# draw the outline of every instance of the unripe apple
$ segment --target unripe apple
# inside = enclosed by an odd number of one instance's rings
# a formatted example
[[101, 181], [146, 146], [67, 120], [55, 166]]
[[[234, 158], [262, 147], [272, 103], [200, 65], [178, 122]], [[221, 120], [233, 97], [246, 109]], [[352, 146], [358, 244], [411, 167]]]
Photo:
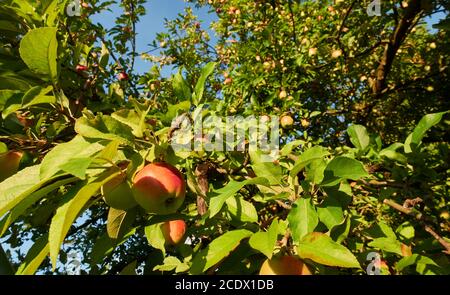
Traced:
[[123, 210], [128, 210], [138, 205], [134, 199], [132, 191], [130, 186], [126, 179], [126, 175], [127, 174], [123, 173], [106, 183], [102, 186], [101, 190], [105, 203], [111, 207], [116, 209]]
[[229, 77], [224, 80], [224, 85], [228, 85], [232, 83], [232, 78]]
[[435, 49], [437, 47], [435, 42], [431, 42], [429, 45], [429, 46], [431, 49]]
[[342, 54], [342, 50], [340, 49], [336, 49], [338, 50], [333, 50], [332, 52], [332, 56], [333, 58], [337, 58], [341, 56]]
[[430, 92], [434, 91], [434, 87], [430, 85], [431, 86], [427, 86], [426, 90], [429, 92]]
[[118, 76], [118, 79], [121, 81], [127, 81], [129, 78], [128, 74], [124, 72], [120, 72]]
[[165, 163], [153, 163], [146, 166], [136, 174], [133, 180], [132, 190], [136, 202], [149, 213], [164, 214], [170, 214], [176, 212], [183, 202], [186, 194], [186, 185], [182, 174], [172, 165]]
[[443, 220], [448, 220], [450, 217], [450, 213], [447, 211], [442, 211], [440, 214], [440, 218], [445, 219]]
[[302, 127], [306, 128], [310, 126], [310, 122], [306, 119], [302, 119], [301, 122]]
[[8, 178], [16, 173], [17, 173], [23, 154], [23, 152], [17, 151], [11, 151], [4, 153], [0, 154], [0, 182]]
[[280, 91], [279, 96], [280, 99], [283, 99], [287, 97], [287, 92], [285, 90], [281, 90], [283, 91]]
[[307, 266], [303, 262], [303, 261], [295, 257], [291, 256], [283, 256], [279, 257], [272, 257], [272, 259], [267, 259], [262, 265], [259, 274], [262, 275], [311, 275], [311, 273]]
[[294, 121], [292, 117], [288, 115], [286, 115], [282, 117], [280, 121], [282, 128], [287, 129], [291, 128], [294, 123]]
[[308, 56], [312, 56], [316, 54], [317, 54], [317, 48], [310, 48], [308, 54], [310, 55]]
[[184, 220], [173, 220], [165, 222], [164, 222], [161, 227], [162, 232], [167, 245], [176, 245], [180, 243], [184, 240], [184, 236], [186, 231], [186, 224]]

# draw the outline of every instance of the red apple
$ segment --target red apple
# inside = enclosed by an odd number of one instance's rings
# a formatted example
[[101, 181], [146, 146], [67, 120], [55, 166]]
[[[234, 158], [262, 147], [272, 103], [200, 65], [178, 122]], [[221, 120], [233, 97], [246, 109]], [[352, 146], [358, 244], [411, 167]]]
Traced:
[[180, 243], [184, 240], [184, 236], [186, 231], [186, 224], [184, 220], [172, 220], [170, 221], [164, 222], [161, 227], [166, 243], [166, 244], [171, 245], [176, 245]]
[[124, 210], [128, 210], [138, 205], [135, 200], [130, 186], [126, 179], [126, 175], [127, 174], [123, 173], [106, 183], [102, 186], [101, 190], [105, 203], [111, 207], [117, 209]]
[[88, 69], [88, 67], [84, 65], [78, 64], [76, 67], [76, 71], [79, 72], [87, 71]]
[[0, 182], [1, 182], [6, 179], [13, 175], [18, 171], [21, 159], [22, 159], [23, 153], [19, 151], [11, 151], [4, 153], [0, 154]]
[[149, 213], [164, 214], [170, 214], [176, 212], [183, 202], [186, 194], [186, 185], [182, 174], [173, 166], [167, 163], [154, 163], [147, 165], [134, 176], [132, 190], [137, 203]]
[[128, 74], [124, 72], [120, 72], [118, 76], [118, 79], [121, 81], [127, 81], [129, 78]]
[[259, 274], [262, 275], [311, 275], [311, 273], [307, 266], [303, 262], [303, 261], [293, 256], [282, 256], [280, 257], [272, 257], [272, 259], [267, 259], [261, 266]]

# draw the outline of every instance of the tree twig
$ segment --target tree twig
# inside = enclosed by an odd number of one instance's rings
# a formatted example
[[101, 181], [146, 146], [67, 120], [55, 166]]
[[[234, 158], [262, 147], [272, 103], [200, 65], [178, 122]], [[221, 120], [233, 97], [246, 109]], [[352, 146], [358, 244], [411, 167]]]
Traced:
[[423, 218], [424, 218], [422, 213], [418, 212], [417, 211], [410, 208], [406, 208], [402, 206], [394, 201], [390, 199], [384, 199], [383, 203], [388, 205], [393, 208], [403, 213], [414, 217], [423, 225], [425, 230], [429, 233], [447, 250], [443, 252], [449, 255], [450, 255], [450, 243], [449, 243], [442, 238], [438, 233], [436, 233], [432, 227], [424, 223]]

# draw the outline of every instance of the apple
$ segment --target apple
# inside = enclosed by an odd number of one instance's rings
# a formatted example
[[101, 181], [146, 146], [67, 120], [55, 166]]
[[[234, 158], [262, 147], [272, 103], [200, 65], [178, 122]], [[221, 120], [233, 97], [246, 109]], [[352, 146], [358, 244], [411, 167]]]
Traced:
[[89, 68], [85, 65], [78, 64], [76, 67], [76, 71], [79, 72], [87, 71], [88, 69]]
[[310, 126], [310, 122], [306, 119], [302, 119], [301, 122], [302, 127], [306, 128]]
[[333, 58], [337, 58], [341, 56], [342, 54], [342, 50], [340, 49], [336, 49], [338, 50], [333, 50], [332, 52], [332, 56]]
[[232, 83], [232, 78], [229, 77], [225, 79], [224, 82], [225, 85], [228, 85]]
[[88, 9], [89, 8], [89, 4], [85, 2], [81, 2], [81, 6], [86, 9]]
[[450, 217], [450, 213], [447, 211], [442, 211], [440, 214], [440, 218], [445, 219], [443, 220], [448, 220]]
[[133, 179], [132, 191], [136, 202], [149, 213], [164, 214], [170, 214], [176, 212], [183, 202], [186, 194], [186, 185], [182, 173], [173, 166], [167, 163], [160, 162], [146, 165], [143, 169], [138, 172]]
[[279, 96], [280, 99], [283, 99], [287, 97], [287, 92], [285, 90], [281, 90], [283, 91], [280, 91]]
[[0, 154], [0, 182], [1, 182], [6, 179], [18, 172], [20, 162], [23, 156], [23, 152], [17, 151], [11, 151]]
[[120, 72], [118, 76], [118, 79], [121, 81], [127, 81], [129, 78], [128, 74], [124, 72]]
[[287, 129], [291, 128], [294, 123], [294, 121], [292, 117], [288, 115], [286, 115], [282, 117], [280, 121], [282, 128]]
[[170, 221], [164, 222], [161, 227], [162, 232], [167, 245], [176, 245], [184, 241], [184, 237], [186, 230], [186, 224], [184, 220], [172, 220]]
[[125, 172], [106, 183], [102, 186], [101, 191], [104, 200], [106, 204], [113, 208], [121, 210], [128, 210], [138, 205], [137, 204], [133, 196], [133, 193], [129, 184], [127, 181]]
[[308, 56], [312, 56], [316, 54], [317, 54], [317, 48], [310, 48], [308, 54], [310, 55]]
[[310, 275], [312, 274], [306, 265], [303, 261], [293, 256], [285, 256], [287, 255], [279, 257], [273, 257], [269, 261], [269, 259], [265, 260], [260, 269], [259, 275]]
[[431, 42], [429, 45], [429, 46], [431, 49], [435, 49], [437, 46], [435, 42]]

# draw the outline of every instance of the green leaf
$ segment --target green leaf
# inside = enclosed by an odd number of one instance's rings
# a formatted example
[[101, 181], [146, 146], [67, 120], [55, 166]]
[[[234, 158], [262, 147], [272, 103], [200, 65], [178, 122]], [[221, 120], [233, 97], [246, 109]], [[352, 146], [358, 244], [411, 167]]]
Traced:
[[38, 189], [43, 186], [46, 182], [52, 180], [49, 178], [40, 178], [39, 173], [41, 165], [35, 165], [24, 169], [0, 183], [0, 216], [3, 216], [5, 213], [13, 208], [28, 196]]
[[5, 252], [1, 245], [0, 246], [0, 275], [13, 275], [15, 272], [13, 267], [10, 261], [8, 256]]
[[309, 234], [302, 239], [297, 248], [299, 256], [304, 259], [310, 259], [317, 263], [329, 266], [352, 268], [360, 268], [360, 264], [354, 255], [345, 247], [335, 242], [328, 236], [322, 233], [315, 232]]
[[136, 275], [136, 273], [137, 259], [129, 264], [124, 268], [121, 270], [120, 275]]
[[73, 158], [69, 159], [64, 163], [60, 165], [60, 169], [65, 172], [79, 178], [83, 180], [86, 179], [86, 172], [93, 160], [92, 158], [88, 158], [82, 157], [84, 158]]
[[413, 225], [408, 221], [407, 221], [403, 223], [398, 227], [397, 227], [396, 231], [400, 237], [404, 239], [409, 240], [413, 239], [415, 235], [415, 230]]
[[258, 232], [252, 235], [249, 240], [249, 244], [252, 248], [257, 250], [266, 255], [269, 259], [272, 257], [273, 253], [276, 243], [278, 235], [278, 221], [275, 219], [272, 223], [267, 232]]
[[30, 207], [38, 201], [53, 191], [64, 185], [68, 184], [77, 180], [76, 178], [66, 178], [68, 179], [60, 180], [48, 185], [25, 198], [13, 208], [7, 214], [0, 222], [0, 238], [7, 231], [8, 227]]
[[407, 158], [402, 154], [398, 152], [390, 150], [384, 149], [379, 153], [380, 157], [384, 157], [397, 162], [404, 164], [407, 162]]
[[287, 218], [289, 223], [289, 225], [294, 243], [298, 244], [303, 237], [309, 233], [313, 232], [317, 225], [319, 221], [318, 216], [316, 210], [314, 206], [311, 202], [310, 198], [301, 197], [294, 203], [290, 212]]
[[40, 170], [40, 175], [42, 179], [51, 177], [57, 173], [62, 170], [61, 166], [65, 166], [65, 168], [70, 168], [70, 162], [75, 158], [88, 158], [90, 157], [104, 148], [104, 146], [98, 143], [91, 143], [87, 141], [82, 136], [75, 136], [71, 141], [64, 143], [58, 145], [49, 152], [45, 157], [42, 162]]
[[191, 98], [192, 94], [189, 86], [182, 76], [181, 72], [177, 72], [172, 79], [172, 84], [174, 92], [179, 101], [189, 101]]
[[207, 78], [212, 74], [216, 65], [216, 63], [212, 62], [210, 62], [202, 69], [200, 77], [197, 82], [195, 88], [194, 94], [193, 96], [194, 98], [193, 103], [196, 105], [202, 103], [203, 95], [206, 82]]
[[295, 140], [288, 143], [281, 149], [280, 156], [284, 157], [292, 153], [293, 149], [301, 145], [305, 144], [305, 141], [303, 140]]
[[304, 167], [313, 161], [318, 159], [322, 159], [326, 156], [330, 154], [327, 150], [327, 149], [321, 146], [316, 146], [307, 150], [301, 154], [295, 163], [293, 168], [291, 170], [290, 175], [291, 177], [295, 177]]
[[238, 196], [233, 196], [235, 197], [228, 198], [226, 201], [227, 206], [229, 213], [230, 211], [231, 216], [241, 221], [242, 222], [248, 222], [252, 223], [258, 221], [258, 215], [256, 210], [252, 203], [249, 202]]
[[330, 230], [337, 225], [342, 223], [344, 220], [344, 216], [342, 207], [341, 203], [331, 196], [328, 196], [325, 200], [321, 205], [317, 207], [317, 211], [318, 215], [320, 221], [327, 226]]
[[277, 165], [272, 162], [267, 162], [262, 160], [263, 153], [260, 151], [250, 151], [249, 153], [251, 161], [251, 165], [253, 170], [258, 177], [263, 177], [267, 179], [271, 185], [281, 185], [282, 178], [283, 178], [281, 166]]
[[45, 95], [52, 90], [52, 85], [44, 89], [39, 86], [35, 86], [27, 91], [23, 96], [20, 101], [17, 96], [9, 99], [5, 102], [5, 108], [2, 113], [2, 117], [5, 118], [12, 113], [13, 113], [20, 109], [25, 109], [35, 105], [44, 104], [49, 104], [57, 102], [53, 95]]
[[368, 229], [364, 232], [370, 236], [370, 237], [374, 238], [378, 238], [385, 237], [390, 238], [396, 240], [397, 238], [396, 234], [394, 232], [390, 226], [383, 221], [380, 221], [375, 223]]
[[354, 159], [342, 156], [338, 156], [329, 162], [324, 172], [324, 179], [321, 185], [324, 186], [333, 186], [342, 179], [348, 179], [357, 180], [361, 178], [369, 176], [362, 163]]
[[398, 240], [388, 237], [390, 238], [381, 237], [383, 238], [377, 238], [372, 241], [368, 244], [368, 246], [379, 249], [389, 252], [398, 254], [403, 257], [401, 249], [401, 244]]
[[179, 267], [179, 266], [183, 264], [179, 259], [173, 256], [169, 256], [165, 258], [162, 265], [155, 266], [153, 270], [166, 271], [172, 271]]
[[49, 233], [50, 251], [50, 255], [54, 269], [56, 266], [57, 258], [62, 244], [71, 226], [81, 212], [92, 196], [96, 195], [99, 191], [102, 185], [117, 176], [120, 172], [111, 173], [107, 171], [90, 183], [82, 182], [77, 185], [68, 192], [65, 196], [62, 205], [57, 210], [51, 222]]
[[135, 210], [123, 211], [125, 210], [120, 210], [110, 207], [108, 214], [107, 221], [107, 233], [111, 240], [116, 241], [116, 242], [122, 240], [123, 236], [128, 232], [132, 225], [135, 219], [137, 211]]
[[143, 132], [141, 124], [141, 119], [139, 115], [135, 110], [124, 109], [114, 112], [111, 116], [111, 117], [120, 122], [131, 127], [134, 136], [141, 138], [143, 137]]
[[338, 243], [342, 243], [348, 236], [350, 232], [351, 226], [351, 218], [347, 217], [343, 223], [338, 225], [337, 225], [330, 230], [330, 236], [332, 239]]
[[49, 251], [48, 233], [35, 241], [33, 245], [28, 252], [23, 262], [19, 267], [15, 275], [33, 275], [48, 255]]
[[418, 124], [413, 131], [407, 138], [405, 141], [404, 148], [405, 153], [411, 153], [413, 147], [419, 146], [421, 142], [427, 131], [440, 122], [443, 116], [449, 112], [442, 112], [438, 113], [428, 114], [422, 117]]
[[227, 199], [233, 196], [241, 190], [244, 186], [254, 184], [269, 186], [267, 179], [259, 177], [255, 178], [249, 179], [239, 182], [233, 180], [229, 182], [226, 186], [220, 189], [215, 191], [210, 198], [210, 207], [209, 205], [210, 213], [210, 218], [214, 216], [221, 210], [223, 205]]
[[131, 128], [115, 119], [110, 116], [104, 115], [99, 115], [94, 119], [90, 120], [85, 117], [78, 118], [75, 124], [75, 131], [84, 137], [89, 138], [101, 139], [114, 140], [119, 140], [121, 143], [131, 145], [134, 138]]
[[30, 30], [23, 38], [20, 43], [19, 53], [21, 57], [29, 68], [36, 73], [47, 76], [53, 83], [56, 83], [58, 77], [57, 64], [57, 51], [58, 43], [56, 37], [57, 27], [43, 27]]
[[252, 232], [244, 229], [229, 231], [214, 240], [204, 249], [199, 252], [194, 258], [192, 263], [191, 270], [190, 270], [192, 274], [200, 274], [213, 266], [229, 255], [240, 243], [242, 239], [246, 238], [252, 235]]
[[396, 265], [396, 269], [400, 272], [404, 270], [407, 266], [416, 265], [416, 270], [419, 274], [428, 275], [443, 275], [447, 274], [438, 264], [428, 257], [422, 255], [416, 254], [412, 254], [414, 255], [404, 257], [398, 261]]
[[165, 239], [161, 228], [162, 224], [163, 223], [157, 223], [155, 224], [149, 225], [145, 227], [145, 234], [149, 243], [153, 248], [161, 250], [165, 255]]
[[363, 152], [369, 147], [370, 141], [370, 137], [368, 133], [366, 128], [364, 126], [355, 124], [355, 125], [350, 126], [347, 130], [348, 135], [349, 133], [350, 139], [350, 140], [355, 147], [362, 152]]

